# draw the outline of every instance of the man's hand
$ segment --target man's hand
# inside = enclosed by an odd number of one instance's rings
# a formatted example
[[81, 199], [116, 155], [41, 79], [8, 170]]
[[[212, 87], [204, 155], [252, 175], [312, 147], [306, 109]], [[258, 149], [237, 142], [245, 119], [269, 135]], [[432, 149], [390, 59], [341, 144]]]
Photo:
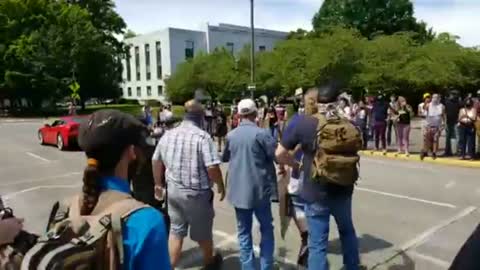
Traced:
[[0, 220], [0, 244], [6, 244], [13, 243], [13, 242], [15, 238], [23, 228], [23, 224], [24, 220], [23, 219], [13, 218], [8, 218], [10, 219]]
[[154, 193], [155, 199], [159, 201], [163, 201], [165, 199], [164, 196], [165, 195], [164, 192], [164, 188], [162, 186], [156, 185], [155, 185], [154, 189]]
[[281, 165], [280, 165], [278, 169], [277, 175], [278, 174], [280, 176], [284, 176], [287, 172], [285, 166]]
[[217, 192], [220, 196], [220, 199], [218, 200], [223, 201], [226, 195], [226, 193], [224, 185], [218, 185], [217, 183]]

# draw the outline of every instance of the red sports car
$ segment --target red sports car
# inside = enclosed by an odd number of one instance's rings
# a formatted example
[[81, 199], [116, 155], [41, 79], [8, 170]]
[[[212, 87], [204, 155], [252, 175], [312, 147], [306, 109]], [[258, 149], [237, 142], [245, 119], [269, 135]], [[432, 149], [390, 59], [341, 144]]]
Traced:
[[86, 120], [86, 116], [70, 116], [66, 117], [62, 117], [51, 121], [38, 130], [38, 139], [41, 145], [45, 144], [56, 145], [58, 149], [63, 150], [76, 144], [78, 135], [78, 130], [81, 123]]

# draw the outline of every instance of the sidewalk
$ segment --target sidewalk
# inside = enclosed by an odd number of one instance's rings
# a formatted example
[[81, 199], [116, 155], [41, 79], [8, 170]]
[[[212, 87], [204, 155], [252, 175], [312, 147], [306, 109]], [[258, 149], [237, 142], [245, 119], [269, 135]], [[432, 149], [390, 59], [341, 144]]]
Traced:
[[[392, 144], [388, 148], [388, 152], [385, 156], [382, 152], [373, 151], [374, 147], [374, 141], [369, 141], [368, 146], [368, 150], [362, 151], [361, 155], [379, 158], [384, 158], [402, 160], [422, 162], [419, 155], [423, 146], [423, 137], [421, 129], [421, 119], [414, 119], [411, 126], [410, 141], [410, 156], [401, 155], [397, 155], [398, 150], [397, 145], [395, 132], [392, 129]], [[442, 165], [457, 166], [471, 168], [480, 168], [480, 160], [470, 161], [461, 160], [455, 157], [449, 158], [444, 158], [440, 156], [444, 153], [445, 141], [445, 132], [443, 132], [440, 141], [440, 148], [437, 154], [439, 156], [435, 161], [430, 157], [426, 157], [423, 162], [432, 163]], [[452, 143], [454, 153], [456, 150], [456, 139]]]

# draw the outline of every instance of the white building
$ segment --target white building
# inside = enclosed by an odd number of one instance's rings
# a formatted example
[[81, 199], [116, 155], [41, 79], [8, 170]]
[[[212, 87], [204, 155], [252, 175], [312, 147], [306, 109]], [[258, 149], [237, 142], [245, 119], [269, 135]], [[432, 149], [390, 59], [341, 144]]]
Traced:
[[[128, 99], [146, 100], [153, 99], [162, 101], [165, 100], [165, 84], [164, 79], [168, 78], [175, 70], [177, 65], [189, 58], [193, 57], [199, 52], [212, 52], [215, 48], [224, 47], [235, 55], [249, 43], [251, 38], [250, 28], [240, 26], [225, 24], [221, 24], [214, 26], [207, 24], [205, 31], [188, 30], [173, 28], [168, 28], [164, 30], [134, 37], [126, 40], [126, 43], [130, 45], [130, 58], [123, 61], [124, 67], [123, 76], [124, 82], [122, 86], [123, 92], [123, 98]], [[262, 29], [255, 29], [255, 45], [257, 51], [272, 50], [277, 41], [285, 39], [288, 33]]]

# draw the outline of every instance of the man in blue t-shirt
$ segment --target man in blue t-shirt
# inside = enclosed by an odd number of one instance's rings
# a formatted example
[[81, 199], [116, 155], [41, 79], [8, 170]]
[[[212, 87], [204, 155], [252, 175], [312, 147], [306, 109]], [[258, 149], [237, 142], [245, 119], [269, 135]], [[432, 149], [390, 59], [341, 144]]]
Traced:
[[[301, 245], [297, 260], [297, 265], [305, 267], [308, 265], [308, 227], [306, 222], [304, 209], [305, 207], [305, 200], [300, 195], [303, 179], [303, 172], [297, 168], [291, 170], [289, 183], [287, 189], [288, 193], [287, 197], [288, 213], [288, 217], [294, 218], [293, 219], [302, 239]], [[284, 131], [284, 136], [287, 137], [294, 133], [304, 113], [298, 113], [293, 115], [290, 121]], [[303, 158], [303, 150], [296, 148], [294, 152], [294, 160], [300, 163]], [[280, 174], [286, 173], [286, 169], [281, 165], [279, 170]]]
[[[300, 195], [306, 202], [305, 211], [307, 219], [309, 233], [308, 246], [309, 251], [308, 270], [328, 270], [327, 253], [330, 214], [334, 217], [338, 226], [342, 247], [344, 263], [346, 270], [358, 270], [360, 263], [357, 238], [352, 219], [352, 203], [353, 185], [346, 187], [328, 183], [322, 179], [311, 180], [311, 173], [313, 162], [317, 149], [316, 143], [318, 122], [317, 118], [307, 115], [301, 116], [292, 133], [286, 133], [276, 151], [277, 162], [290, 166], [295, 170], [303, 169], [304, 174], [303, 185]], [[312, 96], [317, 97], [314, 103], [320, 102], [319, 113], [329, 114], [331, 109], [338, 96], [338, 89], [334, 84], [323, 87], [310, 89], [307, 94], [316, 93]], [[302, 165], [288, 152], [295, 149], [299, 144], [304, 154]], [[306, 110], [310, 102], [306, 99]]]

